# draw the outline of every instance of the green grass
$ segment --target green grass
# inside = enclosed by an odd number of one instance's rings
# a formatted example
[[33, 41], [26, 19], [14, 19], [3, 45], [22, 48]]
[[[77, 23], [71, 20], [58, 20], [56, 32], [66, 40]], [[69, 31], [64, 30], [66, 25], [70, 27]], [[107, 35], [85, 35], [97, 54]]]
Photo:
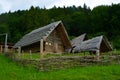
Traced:
[[94, 66], [80, 67], [71, 68], [62, 70], [57, 70], [49, 72], [41, 72], [36, 70], [36, 69], [28, 67], [22, 67], [22, 66], [12, 62], [11, 60], [7, 58], [2, 55], [0, 55], [0, 80], [120, 80], [120, 66], [119, 64], [106, 66], [96, 66], [98, 65]]
[[[68, 56], [82, 56], [83, 58], [84, 54], [83, 52], [79, 53], [67, 53], [59, 54], [55, 53], [53, 54], [49, 54], [49, 53], [44, 55], [44, 58], [55, 57]], [[40, 53], [32, 53], [30, 56], [30, 53], [26, 53], [22, 54], [19, 56], [18, 57], [18, 53], [16, 53], [16, 57], [22, 59], [40, 59]], [[107, 56], [111, 54], [115, 55], [113, 54], [118, 55], [120, 55], [120, 50], [113, 50], [112, 52], [108, 52], [102, 53], [102, 56]], [[89, 52], [85, 52], [85, 56], [94, 56], [95, 57], [97, 55], [90, 55]]]
[[32, 53], [31, 55], [28, 53], [23, 53], [25, 54], [21, 54], [19, 57], [18, 54], [15, 55], [21, 59], [40, 59], [40, 54], [38, 53]]
[[120, 55], [120, 50], [113, 49], [115, 50], [112, 51], [112, 54], [116, 54]]
[[[67, 56], [84, 56], [84, 53], [69, 53], [59, 54], [55, 53], [57, 54], [53, 53], [55, 54], [48, 54], [50, 53], [46, 54], [45, 53], [44, 58], [56, 57]], [[19, 54], [21, 55], [19, 57], [17, 53], [16, 52], [16, 57], [22, 59], [40, 59], [40, 53], [32, 53], [30, 56], [30, 53]], [[87, 51], [85, 55], [90, 56], [90, 55]]]

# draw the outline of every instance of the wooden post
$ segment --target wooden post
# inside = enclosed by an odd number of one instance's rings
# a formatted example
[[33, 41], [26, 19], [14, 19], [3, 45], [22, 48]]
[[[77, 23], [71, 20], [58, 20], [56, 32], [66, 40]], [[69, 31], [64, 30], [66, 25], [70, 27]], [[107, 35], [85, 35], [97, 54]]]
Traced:
[[7, 40], [8, 34], [6, 32], [5, 42], [4, 51], [4, 55], [7, 51]]
[[24, 59], [24, 50], [22, 50], [22, 59]]
[[100, 59], [100, 51], [98, 49], [96, 52], [97, 61], [101, 60]]
[[[43, 59], [44, 56], [43, 51], [43, 39], [41, 39], [40, 42], [40, 59]], [[40, 67], [41, 70], [43, 70], [43, 63]]]
[[3, 51], [3, 46], [1, 44], [1, 54]]
[[30, 49], [30, 58], [32, 61], [32, 51]]
[[18, 56], [20, 60], [21, 51], [21, 47], [18, 47]]
[[8, 45], [6, 45], [6, 52], [8, 52]]
[[40, 57], [42, 60], [43, 56], [43, 39], [41, 39], [40, 42]]

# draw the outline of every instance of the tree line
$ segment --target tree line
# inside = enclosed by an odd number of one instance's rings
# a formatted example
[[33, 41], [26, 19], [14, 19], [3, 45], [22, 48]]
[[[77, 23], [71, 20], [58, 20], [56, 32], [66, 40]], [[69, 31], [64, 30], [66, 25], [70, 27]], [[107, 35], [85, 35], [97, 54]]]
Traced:
[[[120, 47], [120, 26], [120, 3], [118, 4], [104, 5], [98, 6], [92, 9], [92, 11], [85, 3], [83, 7], [79, 6], [77, 7], [73, 5], [74, 6], [66, 7], [58, 7], [54, 6], [54, 7], [50, 9], [35, 7], [31, 6], [29, 10], [19, 10], [14, 12], [2, 13], [0, 16], [0, 34], [3, 33], [8, 33], [9, 37], [8, 36], [8, 41], [14, 43], [18, 41], [22, 36], [33, 30], [46, 25], [54, 21], [57, 21], [62, 20], [67, 31], [71, 39], [80, 35], [81, 34], [86, 33], [88, 34], [88, 38], [91, 38], [100, 35], [105, 35], [114, 47], [119, 49]], [[0, 37], [0, 41], [1, 43], [4, 39], [1, 35]]]

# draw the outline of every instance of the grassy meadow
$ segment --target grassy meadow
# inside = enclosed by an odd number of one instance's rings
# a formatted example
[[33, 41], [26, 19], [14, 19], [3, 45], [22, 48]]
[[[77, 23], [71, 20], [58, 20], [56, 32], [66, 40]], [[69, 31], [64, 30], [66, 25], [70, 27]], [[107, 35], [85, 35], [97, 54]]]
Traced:
[[[40, 57], [40, 53], [31, 53], [33, 54], [27, 53], [23, 53], [25, 54], [21, 53], [19, 56], [18, 53], [15, 53], [15, 55], [17, 58], [24, 59], [28, 59], [26, 60], [32, 59], [33, 60], [42, 58]], [[49, 54], [45, 54], [44, 57], [45, 58], [55, 57], [59, 57], [68, 56], [66, 57], [71, 56], [79, 56], [83, 57], [84, 55], [84, 53], [71, 53], [73, 54], [69, 53], [59, 54], [60, 53], [56, 54], [52, 54], [48, 53]], [[90, 56], [89, 52], [87, 52], [86, 51], [85, 56]], [[93, 55], [91, 56], [95, 56], [97, 55]]]
[[11, 60], [7, 58], [2, 55], [0, 55], [0, 80], [120, 80], [120, 66], [119, 64], [115, 64], [106, 66], [93, 66], [81, 67], [77, 67], [61, 70], [56, 70], [48, 72], [41, 72], [33, 68], [28, 67], [24, 67], [15, 63]]
[[[90, 53], [89, 52], [85, 52], [85, 56], [83, 52], [79, 52], [81, 53], [72, 53], [71, 55], [71, 53], [57, 54], [51, 54], [49, 53], [44, 55], [44, 58], [56, 57], [67, 56], [82, 56], [80, 57], [87, 56], [91, 56], [96, 57], [96, 55], [90, 55]], [[40, 53], [30, 53], [32, 54], [28, 53], [21, 53], [19, 56], [18, 53], [14, 53], [14, 55], [18, 58], [23, 59], [27, 59], [27, 60], [31, 59], [35, 60], [36, 59], [40, 59], [41, 57], [40, 58]], [[104, 57], [112, 54], [113, 55], [120, 55], [120, 50], [114, 50], [110, 52], [102, 53], [103, 55], [101, 56], [105, 56]]]

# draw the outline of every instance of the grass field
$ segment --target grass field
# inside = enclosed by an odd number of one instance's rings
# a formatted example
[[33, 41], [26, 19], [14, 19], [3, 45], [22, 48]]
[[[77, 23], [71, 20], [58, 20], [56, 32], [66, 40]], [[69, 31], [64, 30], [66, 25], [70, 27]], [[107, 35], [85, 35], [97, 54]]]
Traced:
[[[67, 56], [92, 56], [96, 57], [96, 55], [90, 55], [89, 52], [85, 52], [85, 55], [84, 54], [83, 52], [79, 53], [72, 53], [71, 55], [71, 53], [57, 54], [46, 54], [45, 53], [44, 58], [55, 57]], [[20, 54], [20, 56], [18, 56], [18, 53], [15, 53], [16, 57], [22, 59], [40, 59], [40, 53], [35, 53], [29, 54], [31, 53], [26, 53], [22, 54], [24, 53]], [[101, 56], [106, 56], [107, 54], [107, 56], [112, 54], [113, 55], [120, 55], [120, 50], [113, 50], [112, 52], [108, 53], [109, 52], [103, 53], [102, 52], [103, 55]]]
[[119, 64], [106, 66], [96, 66], [98, 65], [94, 66], [80, 67], [71, 68], [62, 70], [57, 70], [49, 72], [42, 72], [35, 70], [37, 69], [26, 67], [22, 67], [22, 66], [12, 62], [11, 60], [7, 58], [2, 55], [0, 55], [0, 80], [120, 80], [120, 66]]
[[[30, 53], [19, 54], [21, 55], [19, 57], [17, 53], [15, 53], [16, 57], [22, 59], [29, 59], [27, 60], [31, 59], [35, 60], [33, 59], [40, 59], [40, 53], [32, 53], [30, 56]], [[71, 53], [57, 54], [48, 54], [50, 53], [46, 54], [45, 53], [44, 58], [56, 57], [67, 56], [84, 56], [84, 53], [72, 53], [71, 55]], [[90, 55], [87, 51], [85, 55], [87, 56], [91, 56]], [[94, 56], [95, 56], [95, 55], [94, 54]]]

